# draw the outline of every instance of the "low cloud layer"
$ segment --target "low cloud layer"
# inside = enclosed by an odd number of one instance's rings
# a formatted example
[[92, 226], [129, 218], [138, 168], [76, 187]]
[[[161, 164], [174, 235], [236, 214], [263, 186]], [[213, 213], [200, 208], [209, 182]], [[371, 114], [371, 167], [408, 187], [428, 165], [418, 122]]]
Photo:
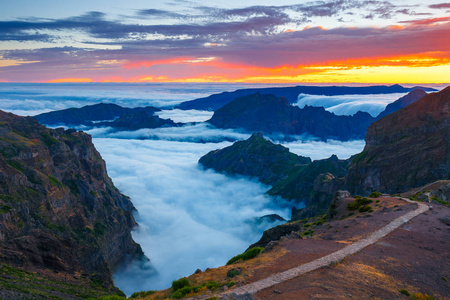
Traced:
[[147, 139], [156, 140], [179, 141], [186, 142], [209, 143], [216, 143], [224, 141], [233, 141], [245, 139], [249, 137], [250, 133], [243, 133], [230, 129], [217, 129], [206, 123], [201, 123], [194, 125], [186, 125], [182, 127], [171, 127], [152, 129], [142, 129], [135, 131], [121, 131], [117, 132], [110, 128], [100, 128], [89, 130], [88, 133], [95, 137], [106, 137], [124, 139]]
[[327, 158], [334, 154], [338, 156], [338, 158], [342, 159], [346, 159], [355, 154], [360, 153], [363, 149], [365, 145], [364, 140], [357, 140], [353, 141], [345, 142], [330, 140], [326, 142], [318, 141], [311, 141], [306, 140], [302, 141], [298, 141], [286, 143], [281, 143], [290, 149], [290, 152], [300, 155], [304, 156], [309, 157], [313, 160], [322, 159]]
[[[172, 107], [182, 102], [208, 96], [215, 93], [219, 93], [225, 91], [231, 91], [242, 88], [261, 87], [268, 86], [261, 84], [189, 84], [177, 83], [155, 84], [97, 84], [93, 83], [83, 84], [28, 84], [0, 83], [0, 109], [20, 115], [31, 115], [31, 116], [50, 111], [95, 104], [100, 102], [117, 104], [126, 107], [148, 106], [163, 107]], [[181, 118], [181, 111], [179, 115]]]
[[[106, 161], [108, 173], [118, 188], [131, 199], [138, 211], [136, 218], [140, 225], [133, 233], [135, 240], [142, 245], [144, 252], [151, 260], [151, 266], [157, 271], [140, 269], [133, 265], [114, 274], [115, 284], [128, 294], [138, 291], [167, 288], [173, 280], [192, 274], [197, 268], [203, 269], [222, 265], [233, 256], [244, 251], [249, 245], [260, 238], [263, 230], [276, 224], [254, 224], [255, 218], [274, 213], [288, 220], [292, 204], [264, 195], [269, 187], [247, 178], [225, 176], [209, 170], [203, 170], [197, 163], [200, 157], [212, 150], [229, 146], [232, 141], [246, 139], [250, 135], [231, 130], [216, 129], [204, 124], [180, 127], [138, 130], [134, 132], [114, 132], [109, 128], [101, 128], [88, 131], [94, 138], [94, 144]], [[87, 104], [75, 85], [66, 90], [64, 84], [59, 91], [39, 87], [36, 91], [31, 88], [0, 93], [0, 109], [8, 108], [22, 111], [25, 116], [39, 110], [53, 110], [62, 108], [66, 105], [77, 107]], [[305, 141], [284, 143], [292, 152], [317, 159], [327, 158], [333, 154], [346, 158], [361, 151], [364, 141], [343, 142], [329, 142]], [[206, 118], [206, 112], [191, 111], [183, 112], [176, 110], [161, 112], [166, 116], [171, 114], [177, 118]], [[110, 100], [110, 92], [103, 89], [92, 88], [93, 97]], [[82, 93], [88, 93], [87, 88], [83, 86]], [[138, 98], [142, 93], [138, 92], [132, 96]], [[127, 100], [130, 107], [136, 102]], [[166, 97], [170, 95], [172, 90], [168, 89]], [[37, 97], [48, 100], [42, 102]], [[132, 95], [132, 87], [128, 91]]]
[[156, 113], [160, 118], [173, 120], [175, 122], [187, 123], [192, 122], [203, 122], [208, 120], [213, 116], [214, 112], [210, 111], [188, 110], [172, 109], [174, 110], [165, 110]]
[[132, 234], [137, 242], [141, 244], [145, 253], [150, 259], [159, 274], [139, 282], [134, 279], [132, 283], [127, 276], [115, 275], [115, 283], [128, 294], [134, 291], [167, 288], [171, 281], [190, 274], [198, 268], [203, 270], [208, 267], [214, 267], [224, 264], [231, 257], [245, 250], [249, 244], [258, 240], [264, 228], [253, 228], [251, 223], [256, 217], [276, 213], [287, 219], [289, 215], [289, 207], [283, 208], [274, 205], [269, 197], [263, 194], [269, 187], [243, 178], [230, 178], [212, 171], [204, 171], [197, 164], [198, 158], [211, 150], [227, 146], [231, 143], [205, 144], [166, 141], [107, 139], [94, 139], [95, 145], [106, 161], [108, 172], [117, 187], [124, 193], [130, 196], [139, 213], [137, 219], [141, 226]]
[[352, 115], [359, 111], [367, 112], [374, 117], [378, 115], [382, 111], [383, 111], [388, 104], [395, 101], [406, 94], [401, 93], [393, 93], [395, 94], [357, 95], [352, 95], [332, 96], [300, 94], [298, 97], [298, 102], [294, 104], [302, 108], [306, 105], [324, 107], [325, 109], [338, 115]]

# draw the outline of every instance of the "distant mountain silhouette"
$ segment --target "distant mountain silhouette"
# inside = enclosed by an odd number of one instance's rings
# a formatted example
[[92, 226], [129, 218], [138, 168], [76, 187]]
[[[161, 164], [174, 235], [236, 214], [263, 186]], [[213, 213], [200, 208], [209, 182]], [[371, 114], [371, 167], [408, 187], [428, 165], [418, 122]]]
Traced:
[[215, 111], [236, 98], [258, 93], [263, 94], [272, 94], [278, 97], [285, 97], [290, 104], [296, 103], [298, 99], [298, 94], [323, 95], [327, 96], [346, 95], [389, 94], [392, 93], [405, 93], [419, 88], [429, 92], [437, 89], [422, 87], [405, 88], [397, 84], [390, 86], [376, 86], [358, 87], [336, 86], [305, 86], [283, 87], [240, 89], [232, 92], [224, 92], [206, 97], [184, 102], [178, 105], [176, 108], [187, 110], [191, 109]]
[[34, 116], [41, 124], [54, 125], [62, 124], [67, 125], [91, 125], [93, 121], [100, 121], [113, 120], [119, 117], [125, 113], [140, 111], [145, 111], [148, 115], [152, 115], [156, 112], [161, 110], [154, 107], [148, 107], [130, 108], [122, 107], [118, 105], [109, 103], [100, 103], [98, 104], [84, 106], [80, 108], [72, 108], [44, 113]]
[[136, 130], [144, 128], [156, 128], [166, 126], [179, 126], [170, 119], [162, 119], [153, 114], [161, 109], [149, 106], [145, 107], [128, 108], [113, 104], [100, 103], [79, 108], [72, 108], [40, 114], [34, 117], [42, 124], [49, 125], [55, 125], [78, 126], [83, 125], [93, 127], [99, 127], [103, 126], [116, 128], [118, 130]]
[[[322, 107], [318, 107], [306, 106], [302, 108], [290, 105], [284, 97], [279, 98], [274, 95], [262, 95], [257, 93], [255, 94], [237, 98], [216, 111], [213, 116], [208, 122], [213, 125], [219, 128], [226, 128], [243, 129], [250, 132], [259, 131], [269, 134], [298, 135], [310, 135], [324, 140], [333, 139], [344, 141], [355, 139], [363, 139], [370, 124], [378, 119], [365, 112], [358, 112], [351, 116], [338, 116], [333, 113], [327, 111]], [[401, 108], [420, 99], [426, 93], [422, 90], [416, 89], [398, 100], [390, 104], [380, 115], [384, 115]]]
[[352, 116], [338, 116], [333, 113], [327, 111], [322, 107], [316, 107], [306, 106], [302, 109], [296, 106], [290, 105], [286, 98], [279, 98], [273, 95], [262, 95], [257, 93], [252, 95], [241, 97], [234, 100], [216, 111], [213, 116], [208, 122], [219, 128], [240, 128], [250, 132], [255, 131], [259, 131], [269, 134], [300, 135], [309, 135], [320, 138], [324, 140], [331, 139], [341, 140], [345, 141], [355, 139], [360, 139], [364, 138], [366, 129], [374, 120], [367, 112], [359, 112]]
[[400, 109], [419, 100], [427, 94], [423, 89], [417, 88], [407, 94], [394, 102], [387, 105], [384, 111], [383, 111], [377, 116], [377, 120]]

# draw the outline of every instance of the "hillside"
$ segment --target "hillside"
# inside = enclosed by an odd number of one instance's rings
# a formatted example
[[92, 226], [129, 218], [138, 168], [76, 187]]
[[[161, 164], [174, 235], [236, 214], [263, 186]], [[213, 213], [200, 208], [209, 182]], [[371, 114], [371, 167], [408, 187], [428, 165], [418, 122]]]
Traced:
[[257, 93], [264, 94], [272, 94], [278, 97], [283, 97], [287, 99], [290, 104], [296, 103], [298, 99], [298, 95], [302, 93], [304, 94], [333, 96], [340, 95], [356, 95], [402, 93], [406, 93], [415, 89], [420, 88], [426, 91], [436, 91], [436, 89], [419, 87], [410, 88], [406, 88], [399, 85], [394, 85], [390, 86], [376, 86], [358, 87], [336, 86], [306, 86], [284, 87], [241, 89], [231, 92], [225, 92], [211, 95], [206, 97], [184, 102], [177, 106], [176, 108], [187, 110], [191, 109], [204, 110], [210, 110], [215, 111], [237, 98], [250, 95]]
[[398, 193], [441, 179], [450, 179], [450, 87], [447, 88], [439, 92], [429, 94], [412, 104], [387, 116], [372, 124], [367, 130], [366, 145], [362, 153], [355, 157], [350, 167], [346, 185], [356, 193], [369, 193], [375, 190], [391, 193]]
[[256, 178], [263, 183], [273, 186], [267, 193], [274, 196], [280, 196], [285, 199], [293, 202], [298, 206], [307, 206], [298, 210], [294, 208], [292, 214], [292, 219], [299, 219], [312, 216], [326, 212], [336, 191], [343, 186], [349, 160], [340, 160], [334, 155], [328, 159], [311, 161], [310, 158], [299, 156], [291, 152], [282, 145], [276, 145], [264, 138], [261, 133], [254, 133], [249, 139], [237, 142], [226, 148], [213, 151], [200, 158], [199, 163], [205, 168], [212, 168], [217, 172], [229, 175], [242, 175]]
[[[363, 211], [351, 208], [358, 199], [345, 192], [341, 192], [338, 199], [334, 201], [336, 213], [333, 217], [320, 216], [284, 224], [265, 232], [270, 242], [257, 244], [265, 248], [252, 248], [262, 252], [254, 256], [239, 259], [224, 266], [197, 272], [183, 279], [185, 287], [181, 289], [172, 288], [162, 291], [144, 294], [136, 299], [164, 299], [170, 296], [179, 298], [200, 299], [281, 299], [450, 299], [449, 279], [450, 262], [447, 257], [450, 241], [447, 237], [450, 223], [450, 207], [439, 203], [433, 204], [432, 210], [428, 210], [428, 205], [412, 203], [396, 197], [386, 196], [367, 198], [369, 210]], [[344, 253], [354, 247], [360, 247], [358, 251], [339, 260], [338, 253]], [[403, 218], [411, 214], [415, 216], [406, 223]], [[367, 245], [361, 242], [373, 238], [373, 243]], [[332, 261], [322, 267], [325, 258]], [[370, 234], [387, 231], [385, 235]], [[296, 275], [302, 267], [305, 272]], [[395, 222], [396, 228], [392, 227]]]
[[[134, 208], [128, 197], [121, 194], [107, 175], [105, 163], [93, 144], [89, 135], [74, 130], [48, 129], [30, 117], [21, 117], [0, 111], [0, 263], [4, 265], [0, 270], [0, 282], [8, 288], [3, 297], [8, 300], [22, 298], [23, 293], [46, 298], [51, 296], [70, 297], [77, 299], [81, 295], [92, 296], [103, 293], [119, 293], [113, 284], [111, 272], [122, 264], [133, 260], [146, 261], [140, 246], [133, 241], [130, 230], [137, 225], [132, 214]], [[41, 288], [20, 283], [21, 278], [29, 278], [29, 283], [51, 282], [59, 286], [52, 289], [47, 283]]]

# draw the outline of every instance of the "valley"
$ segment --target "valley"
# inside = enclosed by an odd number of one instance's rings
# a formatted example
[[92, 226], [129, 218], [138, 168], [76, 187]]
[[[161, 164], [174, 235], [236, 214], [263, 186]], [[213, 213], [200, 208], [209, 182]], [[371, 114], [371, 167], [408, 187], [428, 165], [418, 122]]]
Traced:
[[[439, 282], [433, 290], [427, 289], [429, 281], [400, 275], [387, 267], [406, 264], [413, 274], [422, 271], [434, 278], [430, 270], [445, 263], [445, 238], [438, 234], [429, 237], [432, 244], [440, 243], [432, 262], [426, 258], [414, 267], [398, 257], [393, 257], [386, 267], [375, 263], [372, 257], [367, 264], [357, 260], [373, 250], [379, 256], [388, 240], [397, 234], [402, 241], [403, 228], [424, 218], [445, 236], [448, 231], [445, 219], [448, 214], [446, 183], [432, 185], [434, 190], [424, 189], [429, 198], [418, 192], [405, 196], [413, 199], [433, 203], [431, 208], [368, 246], [326, 262], [327, 267], [313, 262], [355, 243], [359, 243], [397, 218], [426, 205], [405, 202], [397, 196], [372, 197], [370, 202], [354, 210], [348, 208], [349, 204], [375, 191], [399, 193], [439, 179], [448, 179], [446, 164], [448, 140], [448, 96], [447, 89], [424, 97], [430, 103], [439, 99], [439, 104], [422, 105], [423, 91], [404, 95], [389, 111], [399, 110], [370, 125], [376, 118], [364, 113], [370, 132], [383, 132], [385, 118], [406, 112], [412, 126], [416, 117], [420, 120], [419, 128], [400, 131], [406, 136], [418, 131], [432, 137], [433, 149], [423, 148], [421, 161], [426, 165], [425, 157], [433, 157], [439, 171], [424, 171], [425, 177], [415, 176], [403, 187], [394, 185], [395, 177], [391, 180], [392, 191], [381, 185], [367, 185], [377, 181], [365, 179], [365, 167], [378, 166], [383, 159], [370, 159], [373, 144], [387, 150], [386, 143], [392, 143], [392, 139], [366, 137], [366, 147], [362, 153], [363, 143], [349, 136], [335, 140], [336, 135], [309, 136], [268, 131], [263, 123], [250, 130], [244, 128], [222, 128], [210, 125], [217, 115], [193, 110], [171, 110], [152, 107], [131, 108], [102, 104], [68, 110], [45, 114], [61, 116], [45, 121], [54, 126], [74, 127], [92, 135], [95, 146], [105, 159], [108, 172], [120, 192], [130, 196], [136, 210], [134, 216], [139, 225], [133, 229], [132, 235], [150, 261], [146, 266], [127, 263], [114, 271], [114, 284], [129, 296], [138, 291], [159, 290], [163, 291], [135, 294], [133, 298], [152, 299], [191, 297], [201, 299], [218, 298], [251, 299], [302, 299], [302, 294], [322, 296], [341, 294], [363, 299], [378, 295], [389, 298], [399, 297], [399, 290], [407, 290], [410, 294], [425, 293], [446, 299], [445, 283]], [[427, 138], [400, 138], [410, 144], [401, 146], [404, 150], [391, 155], [392, 161], [401, 162], [395, 155], [410, 157], [419, 151], [412, 144]], [[221, 268], [230, 258], [254, 247], [261, 247], [262, 253], [250, 260], [240, 261]], [[322, 267], [300, 276], [299, 271], [289, 271], [293, 276], [275, 274], [310, 264]], [[179, 293], [173, 289], [166, 290], [172, 281], [188, 277], [189, 286]], [[281, 275], [283, 279], [261, 288], [252, 289], [247, 285]], [[338, 190], [351, 191], [340, 203], [335, 203]], [[426, 107], [426, 117], [408, 112], [414, 105], [421, 110]], [[257, 118], [270, 120], [271, 112], [279, 115], [276, 109], [269, 109]], [[306, 284], [313, 276], [321, 276], [322, 285]], [[327, 116], [337, 117], [321, 108], [325, 115], [317, 119], [326, 121]], [[417, 249], [420, 240], [412, 239], [410, 249]], [[349, 270], [357, 270], [359, 275], [349, 280]], [[428, 226], [413, 229], [419, 237]], [[400, 165], [399, 170], [416, 166], [423, 169], [418, 162], [410, 166]], [[184, 123], [164, 119], [172, 114]], [[415, 261], [423, 250], [411, 250]], [[36, 283], [52, 280], [38, 275]], [[348, 288], [352, 279], [361, 289]], [[245, 120], [256, 125], [245, 111]], [[251, 103], [242, 98], [236, 98], [242, 104]], [[369, 285], [371, 281], [379, 282], [378, 287]], [[441, 272], [441, 280], [450, 276]], [[295, 153], [277, 143], [293, 148]], [[391, 282], [381, 289], [381, 282]], [[4, 294], [5, 299], [11, 298], [13, 294]], [[34, 275], [37, 269], [26, 269]], [[371, 278], [363, 284], [360, 278]], [[237, 275], [226, 275], [232, 270]], [[37, 291], [34, 286], [26, 291]], [[83, 280], [74, 283], [82, 286]], [[276, 102], [281, 99], [268, 97]], [[334, 155], [339, 148], [340, 156]]]

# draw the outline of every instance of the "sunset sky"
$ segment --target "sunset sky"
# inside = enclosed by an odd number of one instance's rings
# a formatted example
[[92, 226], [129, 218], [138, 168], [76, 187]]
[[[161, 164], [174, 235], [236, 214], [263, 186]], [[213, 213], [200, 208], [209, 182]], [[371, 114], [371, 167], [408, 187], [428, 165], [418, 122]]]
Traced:
[[55, 0], [0, 0], [0, 82], [232, 82], [317, 83], [450, 83], [450, 2], [406, 0], [379, 1], [373, 0], [298, 1], [282, 0], [227, 0], [166, 0], [156, 1], [130, 0], [126, 1], [102, 0], [79, 1]]

